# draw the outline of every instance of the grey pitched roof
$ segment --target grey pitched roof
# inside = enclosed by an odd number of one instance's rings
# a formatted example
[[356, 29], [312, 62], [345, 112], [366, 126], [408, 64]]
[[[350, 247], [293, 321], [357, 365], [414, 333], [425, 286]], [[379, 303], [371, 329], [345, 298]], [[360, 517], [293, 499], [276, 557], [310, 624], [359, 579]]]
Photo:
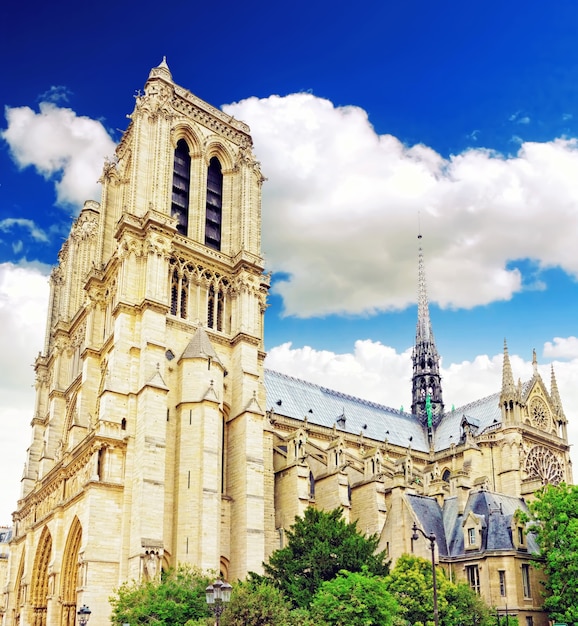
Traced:
[[203, 327], [199, 327], [194, 334], [189, 342], [180, 359], [205, 358], [210, 358], [216, 362], [221, 363], [206, 332]]
[[436, 499], [415, 494], [408, 494], [406, 497], [418, 519], [421, 527], [426, 534], [435, 533], [439, 554], [443, 556], [448, 556], [448, 551], [446, 537], [446, 533], [443, 516], [443, 512]]
[[480, 434], [485, 430], [499, 426], [501, 422], [501, 410], [499, 404], [500, 391], [491, 395], [457, 408], [445, 414], [435, 430], [435, 450], [443, 450], [449, 448], [451, 444], [459, 444], [462, 431], [461, 424], [464, 416], [469, 423], [477, 426], [476, 434]]
[[[379, 441], [387, 440], [391, 443], [424, 452], [429, 450], [427, 430], [414, 415], [369, 401], [358, 398], [271, 370], [265, 369], [265, 385], [267, 397], [267, 408], [279, 414], [301, 420], [306, 417], [309, 422], [332, 428], [335, 424], [339, 430], [352, 434], [360, 434]], [[475, 436], [501, 426], [500, 391], [491, 395], [464, 405], [444, 414], [434, 430], [434, 447], [436, 451], [448, 449], [453, 444], [459, 445], [463, 434], [462, 421], [466, 421], [473, 429]], [[181, 358], [200, 356], [199, 351], [212, 349], [209, 338], [200, 327]], [[523, 393], [527, 393], [533, 382], [529, 381], [524, 384]], [[202, 340], [205, 347], [197, 347]]]
[[[471, 512], [481, 520], [482, 532], [481, 551], [509, 551], [514, 549], [512, 534], [512, 518], [518, 509], [528, 512], [526, 502], [521, 498], [485, 491], [471, 491], [462, 514], [457, 511], [457, 498], [447, 498], [442, 509], [435, 498], [410, 494], [406, 498], [425, 533], [435, 532], [439, 552], [441, 556], [457, 557], [465, 554], [463, 523]], [[527, 551], [534, 554], [539, 551], [534, 535], [530, 533], [526, 539]]]
[[382, 441], [387, 439], [389, 443], [426, 452], [429, 448], [426, 432], [413, 415], [395, 409], [357, 398], [267, 369], [264, 376], [268, 408], [281, 415], [301, 420], [306, 417], [308, 422], [331, 428], [335, 425], [341, 431]]

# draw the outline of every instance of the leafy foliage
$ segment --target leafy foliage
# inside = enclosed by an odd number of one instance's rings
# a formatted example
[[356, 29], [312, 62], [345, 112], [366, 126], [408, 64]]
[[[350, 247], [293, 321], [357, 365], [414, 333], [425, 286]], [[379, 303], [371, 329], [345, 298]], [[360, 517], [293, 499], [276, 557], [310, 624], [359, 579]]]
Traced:
[[124, 583], [109, 600], [112, 607], [112, 624], [120, 624], [129, 623], [133, 626], [145, 624], [181, 626], [188, 622], [194, 622], [210, 615], [205, 598], [205, 590], [210, 581], [197, 570], [181, 564], [177, 569], [165, 573], [161, 580]]
[[291, 606], [279, 589], [264, 580], [250, 581], [238, 583], [234, 586], [230, 602], [222, 614], [221, 621], [222, 626], [288, 626]]
[[[400, 609], [401, 623], [424, 624], [433, 624], [433, 580], [431, 563], [425, 559], [404, 554], [397, 562], [395, 567], [385, 581], [385, 588], [395, 597]], [[484, 626], [491, 624], [489, 609], [477, 594], [464, 583], [452, 583], [441, 568], [436, 568], [436, 573], [439, 621], [444, 626], [457, 626], [463, 623], [474, 623]]]
[[386, 591], [383, 578], [372, 576], [365, 567], [362, 573], [353, 573], [342, 570], [337, 577], [332, 580], [323, 582], [321, 586], [315, 595], [311, 607], [311, 612], [314, 618], [330, 626], [392, 626], [394, 616], [397, 612], [397, 604], [393, 597]]
[[578, 487], [562, 483], [557, 486], [547, 485], [536, 493], [536, 499], [528, 504], [531, 516], [521, 515], [522, 521], [532, 521], [528, 530], [535, 534], [542, 560], [536, 562], [536, 566], [542, 569], [547, 577], [544, 585], [546, 593], [544, 607], [554, 621], [571, 623], [578, 622], [578, 539]]
[[264, 565], [266, 573], [285, 594], [294, 606], [305, 608], [309, 606], [316, 592], [324, 581], [332, 580], [340, 571], [360, 572], [365, 565], [369, 573], [376, 575], [387, 575], [389, 568], [383, 552], [375, 554], [378, 544], [378, 539], [376, 535], [365, 537], [359, 533], [355, 523], [348, 523], [343, 520], [340, 508], [329, 512], [308, 508], [305, 512], [303, 518], [296, 518], [295, 522], [287, 533], [288, 541], [287, 546], [273, 553], [268, 562]]

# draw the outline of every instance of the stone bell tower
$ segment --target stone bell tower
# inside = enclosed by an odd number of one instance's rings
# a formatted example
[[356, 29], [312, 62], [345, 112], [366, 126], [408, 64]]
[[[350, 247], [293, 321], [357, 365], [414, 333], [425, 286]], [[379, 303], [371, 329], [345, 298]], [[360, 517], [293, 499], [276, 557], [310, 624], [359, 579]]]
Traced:
[[261, 186], [264, 180], [254, 156], [248, 127], [175, 84], [165, 61], [152, 69], [113, 159], [106, 162], [102, 175], [102, 203], [88, 202], [77, 219], [52, 274], [46, 346], [36, 362], [37, 397], [32, 436], [15, 523], [8, 623], [61, 624], [73, 620], [77, 605], [89, 604], [95, 624], [108, 623], [108, 596], [125, 580], [156, 577], [163, 568], [186, 562], [217, 572], [231, 580], [259, 570], [274, 544], [272, 445], [264, 414], [263, 363], [263, 319], [268, 288], [261, 253]]

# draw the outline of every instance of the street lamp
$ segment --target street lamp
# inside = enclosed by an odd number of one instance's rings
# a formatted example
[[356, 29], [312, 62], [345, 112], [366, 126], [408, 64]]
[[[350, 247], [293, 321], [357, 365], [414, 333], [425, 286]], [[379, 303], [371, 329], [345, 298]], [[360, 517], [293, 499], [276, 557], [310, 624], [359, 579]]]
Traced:
[[79, 626], [86, 626], [89, 620], [91, 613], [91, 611], [87, 605], [83, 604], [81, 608], [77, 611]]
[[413, 530], [412, 539], [415, 542], [418, 538], [418, 532], [422, 534], [422, 536], [430, 542], [433, 583], [433, 595], [434, 617], [435, 626], [439, 626], [437, 595], [437, 584], [435, 562], [435, 548], [436, 536], [433, 532], [428, 535], [420, 528], [417, 525], [414, 521], [412, 529]]
[[206, 601], [214, 615], [216, 619], [216, 625], [219, 626], [220, 622], [220, 617], [225, 607], [225, 604], [229, 602], [232, 588], [230, 584], [222, 581], [218, 579], [206, 588]]

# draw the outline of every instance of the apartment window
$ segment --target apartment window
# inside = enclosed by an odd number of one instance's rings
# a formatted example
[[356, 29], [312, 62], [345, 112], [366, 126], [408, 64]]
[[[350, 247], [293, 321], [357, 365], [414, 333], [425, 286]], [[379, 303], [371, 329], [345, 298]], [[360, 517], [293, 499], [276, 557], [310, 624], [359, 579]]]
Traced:
[[222, 202], [223, 180], [221, 165], [218, 158], [214, 157], [210, 160], [207, 177], [206, 217], [205, 228], [205, 245], [219, 251], [221, 247]]
[[505, 597], [506, 595], [506, 572], [502, 570], [501, 570], [497, 573], [499, 573], [499, 580], [500, 596]]
[[470, 546], [475, 545], [476, 543], [476, 529], [474, 528], [468, 528], [468, 542]]
[[189, 153], [189, 148], [185, 140], [181, 139], [177, 144], [174, 155], [173, 180], [172, 187], [171, 210], [171, 214], [177, 221], [177, 231], [183, 235], [187, 235], [188, 227], [188, 209], [189, 205], [190, 173], [191, 159]]
[[522, 567], [522, 574], [523, 592], [525, 598], [531, 598], [530, 571], [530, 565], [524, 564]]
[[518, 543], [519, 547], [524, 547], [525, 545], [525, 536], [523, 527], [519, 526], [517, 527]]
[[526, 626], [533, 626], [533, 617], [531, 616], [526, 616]]
[[466, 567], [466, 572], [468, 583], [473, 590], [477, 593], [480, 593], [480, 587], [479, 570], [478, 565], [471, 565]]

